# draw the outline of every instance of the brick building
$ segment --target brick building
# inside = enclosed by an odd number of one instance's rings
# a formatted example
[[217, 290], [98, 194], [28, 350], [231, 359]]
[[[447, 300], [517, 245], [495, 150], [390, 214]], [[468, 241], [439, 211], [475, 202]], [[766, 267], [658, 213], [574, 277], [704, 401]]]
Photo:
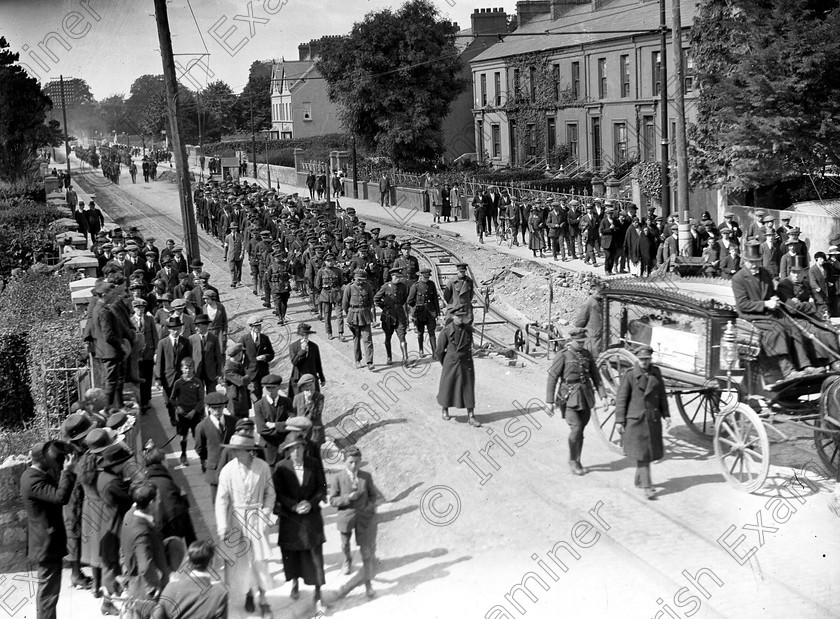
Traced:
[[[478, 157], [488, 157], [494, 166], [562, 164], [567, 170], [584, 168], [605, 175], [616, 165], [629, 160], [656, 161], [661, 157], [659, 2], [649, 0], [531, 0], [517, 2], [517, 34], [491, 46], [472, 60], [473, 86], [473, 122]], [[686, 112], [689, 123], [695, 112], [695, 93], [690, 56], [686, 55], [685, 76]], [[695, 0], [681, 0], [683, 39], [685, 47], [696, 10]], [[717, 197], [713, 192], [692, 193], [692, 211], [716, 207]], [[667, 53], [668, 93], [674, 92], [674, 60], [669, 32]], [[673, 100], [669, 110], [669, 132], [673, 152], [674, 112]]]
[[337, 107], [328, 99], [326, 82], [314, 66], [322, 45], [328, 45], [331, 40], [338, 37], [325, 36], [299, 45], [299, 59], [295, 61], [282, 60], [272, 66], [271, 87], [271, 103], [272, 133], [279, 139], [300, 138], [344, 132], [337, 114]]

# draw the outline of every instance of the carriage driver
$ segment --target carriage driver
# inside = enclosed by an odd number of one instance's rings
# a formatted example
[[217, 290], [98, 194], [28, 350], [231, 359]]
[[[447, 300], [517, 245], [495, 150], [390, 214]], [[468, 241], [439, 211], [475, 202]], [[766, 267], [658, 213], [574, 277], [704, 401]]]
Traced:
[[820, 368], [814, 368], [808, 356], [803, 336], [791, 317], [782, 308], [782, 303], [776, 295], [773, 277], [761, 264], [760, 243], [750, 242], [745, 245], [742, 261], [744, 265], [731, 279], [732, 288], [739, 317], [751, 322], [760, 333], [762, 352], [776, 364], [784, 380], [820, 372]]

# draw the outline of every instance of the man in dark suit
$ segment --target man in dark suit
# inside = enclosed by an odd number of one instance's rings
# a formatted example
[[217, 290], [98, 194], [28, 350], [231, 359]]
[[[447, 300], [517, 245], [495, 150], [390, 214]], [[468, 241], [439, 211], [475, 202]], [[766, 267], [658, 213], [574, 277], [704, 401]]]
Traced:
[[86, 324], [84, 339], [91, 343], [91, 353], [101, 364], [103, 371], [103, 387], [110, 404], [122, 406], [122, 390], [125, 377], [125, 366], [124, 361], [130, 348], [130, 343], [133, 339], [116, 314], [113, 306], [117, 301], [111, 298], [114, 290], [113, 284], [103, 281], [95, 286], [93, 291], [96, 298], [90, 317]]
[[262, 397], [261, 379], [269, 373], [269, 364], [274, 358], [274, 351], [269, 338], [261, 332], [262, 324], [262, 318], [252, 317], [248, 322], [249, 332], [242, 336], [240, 343], [243, 347], [245, 354], [243, 363], [245, 367], [246, 377], [257, 400]]
[[[762, 258], [762, 267], [768, 271], [773, 278], [778, 278], [780, 271], [781, 251], [774, 232], [768, 225], [768, 234], [766, 234], [763, 241], [760, 246], [760, 251]], [[774, 221], [770, 217], [768, 223]]]
[[172, 426], [176, 425], [174, 407], [170, 401], [170, 397], [173, 385], [181, 375], [181, 362], [186, 358], [191, 357], [192, 350], [189, 340], [180, 335], [182, 326], [180, 318], [171, 315], [167, 322], [168, 334], [160, 339], [156, 352], [156, 358], [154, 374], [155, 381], [160, 385], [164, 392], [165, 401]]
[[156, 273], [156, 279], [162, 282], [166, 292], [168, 292], [174, 296], [174, 288], [179, 284], [178, 273], [172, 268], [172, 259], [169, 255], [163, 256], [162, 254], [161, 261], [162, 268]]
[[616, 253], [616, 249], [613, 245], [613, 235], [618, 232], [618, 224], [614, 216], [614, 210], [612, 206], [606, 208], [604, 217], [599, 224], [599, 228], [601, 249], [603, 250], [605, 259], [605, 271], [606, 275], [612, 275], [612, 272]]
[[135, 504], [126, 514], [120, 534], [120, 545], [123, 555], [123, 573], [128, 579], [127, 592], [133, 603], [133, 617], [148, 617], [156, 606], [158, 598], [169, 580], [170, 572], [164, 542], [159, 529], [160, 523], [156, 523], [154, 517], [158, 511], [159, 501], [157, 486], [152, 481], [145, 481], [133, 487], [131, 494]]
[[141, 411], [145, 412], [150, 406], [151, 393], [154, 371], [154, 357], [159, 339], [157, 330], [151, 315], [146, 312], [147, 302], [142, 299], [136, 299], [132, 302], [136, 313], [132, 317], [135, 327], [135, 346], [138, 359], [138, 364], [140, 383], [139, 387]]
[[827, 263], [827, 258], [825, 252], [816, 252], [814, 255], [814, 264], [808, 269], [809, 281], [817, 312], [821, 317], [827, 315], [828, 309], [832, 306], [836, 292], [833, 288], [834, 284], [834, 280], [831, 268]]
[[297, 393], [297, 380], [306, 373], [317, 377], [319, 381], [315, 386], [316, 391], [320, 391], [320, 387], [326, 383], [323, 370], [319, 347], [308, 339], [312, 332], [310, 324], [300, 322], [297, 333], [300, 337], [289, 345], [289, 355], [292, 367], [288, 392], [289, 398], [293, 398]]
[[270, 466], [274, 466], [278, 454], [278, 450], [288, 434], [285, 423], [288, 418], [294, 416], [292, 400], [279, 394], [282, 379], [279, 375], [270, 374], [263, 378], [264, 396], [254, 404], [254, 421], [256, 429], [260, 436], [266, 460]]
[[[70, 451], [69, 445], [60, 441], [50, 441], [36, 444], [31, 451], [32, 465], [22, 473], [20, 482], [21, 496], [27, 515], [29, 560], [37, 566], [39, 582], [36, 601], [37, 619], [55, 619], [61, 584], [62, 559], [67, 552], [65, 527], [62, 506], [69, 503], [75, 482], [73, 455], [67, 455]], [[59, 479], [55, 479], [59, 470], [61, 471]]]
[[213, 392], [216, 388], [218, 380], [222, 375], [224, 366], [224, 359], [219, 341], [215, 334], [209, 332], [210, 318], [205, 314], [199, 314], [195, 319], [194, 323], [198, 332], [189, 337], [192, 357], [195, 364], [197, 378], [203, 382], [207, 393]]
[[185, 576], [166, 585], [160, 597], [160, 601], [152, 616], [153, 619], [226, 619], [228, 610], [228, 592], [224, 583], [212, 580], [209, 572], [215, 553], [215, 546], [211, 540], [191, 542], [187, 553], [188, 559], [187, 566], [188, 570]]
[[[808, 357], [802, 335], [788, 314], [781, 310], [779, 298], [776, 296], [773, 278], [769, 272], [761, 266], [763, 257], [760, 252], [760, 243], [754, 241], [746, 244], [742, 258], [743, 267], [732, 277], [732, 288], [738, 313], [740, 317], [752, 323], [760, 334], [762, 353], [778, 364], [779, 380], [797, 377], [815, 372]], [[767, 371], [764, 375], [766, 382], [776, 382], [770, 380], [771, 372]]]
[[229, 442], [235, 431], [236, 421], [232, 415], [224, 413], [227, 400], [226, 394], [215, 391], [211, 391], [205, 398], [205, 404], [207, 415], [197, 426], [195, 437], [195, 448], [200, 460], [205, 479], [210, 486], [212, 500], [214, 504], [218, 487], [218, 482], [223, 446]]

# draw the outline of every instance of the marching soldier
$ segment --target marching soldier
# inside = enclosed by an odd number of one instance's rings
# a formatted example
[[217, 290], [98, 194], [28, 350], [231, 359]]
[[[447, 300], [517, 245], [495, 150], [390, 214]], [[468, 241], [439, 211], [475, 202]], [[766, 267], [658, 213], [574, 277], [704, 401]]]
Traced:
[[319, 320], [323, 320], [323, 316], [321, 310], [315, 285], [315, 278], [318, 272], [322, 267], [324, 263], [324, 258], [325, 252], [324, 248], [320, 246], [316, 246], [314, 255], [310, 259], [306, 267], [305, 274], [305, 279], [309, 293], [309, 298], [313, 313], [317, 314]]
[[272, 253], [272, 263], [268, 268], [266, 275], [270, 287], [272, 300], [278, 320], [280, 325], [284, 325], [286, 320], [286, 315], [291, 289], [290, 281], [291, 277], [283, 260], [284, 255], [282, 250], [278, 249]]
[[435, 330], [437, 318], [440, 311], [440, 302], [437, 287], [430, 279], [431, 268], [422, 268], [420, 272], [420, 280], [411, 286], [408, 296], [407, 304], [410, 309], [410, 316], [414, 323], [417, 334], [419, 354], [421, 358], [425, 358], [424, 345], [424, 333], [428, 333], [430, 347], [433, 354], [435, 345]]
[[259, 297], [259, 293], [261, 274], [261, 260], [265, 244], [270, 242], [270, 232], [266, 230], [262, 230], [258, 235], [252, 235], [249, 242], [248, 251], [250, 270], [252, 280], [253, 294]]
[[402, 281], [402, 269], [395, 267], [391, 269], [392, 280], [381, 287], [374, 297], [374, 303], [382, 309], [381, 325], [385, 336], [386, 362], [389, 366], [392, 362], [392, 356], [391, 341], [392, 335], [396, 332], [400, 346], [403, 366], [408, 365], [408, 355], [406, 339], [407, 325], [407, 318], [405, 309], [408, 293], [406, 286]]
[[338, 310], [338, 328], [339, 340], [343, 342], [344, 332], [344, 326], [342, 306], [342, 286], [343, 276], [341, 270], [335, 266], [335, 256], [332, 252], [325, 255], [324, 264], [316, 275], [314, 285], [318, 293], [318, 300], [325, 324], [328, 339], [333, 339], [332, 322], [332, 312], [335, 306]]
[[418, 280], [419, 264], [418, 260], [415, 256], [411, 255], [411, 243], [407, 241], [400, 246], [401, 255], [394, 260], [391, 268], [400, 268], [406, 281], [409, 286], [414, 284]]
[[[594, 360], [591, 354], [584, 346], [587, 339], [587, 331], [583, 328], [574, 328], [570, 333], [571, 338], [564, 351], [557, 356], [551, 366], [548, 374], [546, 402], [552, 409], [559, 408], [562, 416], [568, 423], [570, 430], [568, 439], [569, 451], [569, 468], [574, 475], [583, 475], [587, 472], [580, 463], [584, 434], [584, 429], [590, 420], [591, 410], [595, 403], [595, 388], [601, 399], [605, 399], [605, 391]], [[555, 400], [555, 394], [559, 383], [559, 393]]]
[[447, 313], [450, 314], [460, 307], [465, 309], [471, 322], [473, 318], [473, 310], [472, 303], [475, 291], [473, 281], [467, 274], [467, 269], [468, 265], [464, 262], [457, 265], [458, 274], [449, 281], [443, 291], [443, 295], [444, 299], [447, 304]]
[[343, 311], [347, 316], [347, 324], [353, 334], [354, 356], [357, 368], [361, 368], [362, 350], [362, 344], [364, 344], [365, 361], [369, 370], [373, 371], [373, 347], [371, 331], [371, 324], [373, 320], [373, 300], [374, 294], [372, 288], [366, 280], [366, 272], [360, 269], [354, 273], [354, 281], [345, 287], [342, 300]]

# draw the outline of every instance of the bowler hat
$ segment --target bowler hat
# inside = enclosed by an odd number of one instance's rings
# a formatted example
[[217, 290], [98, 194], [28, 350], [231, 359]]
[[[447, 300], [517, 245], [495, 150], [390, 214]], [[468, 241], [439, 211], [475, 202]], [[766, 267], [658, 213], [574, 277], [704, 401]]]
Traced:
[[194, 320], [194, 324], [198, 325], [203, 324], [208, 324], [210, 323], [210, 319], [208, 315], [203, 313], [197, 315]]
[[180, 327], [182, 323], [180, 318], [176, 316], [170, 316], [167, 321], [167, 327], [172, 328], [176, 327]]

